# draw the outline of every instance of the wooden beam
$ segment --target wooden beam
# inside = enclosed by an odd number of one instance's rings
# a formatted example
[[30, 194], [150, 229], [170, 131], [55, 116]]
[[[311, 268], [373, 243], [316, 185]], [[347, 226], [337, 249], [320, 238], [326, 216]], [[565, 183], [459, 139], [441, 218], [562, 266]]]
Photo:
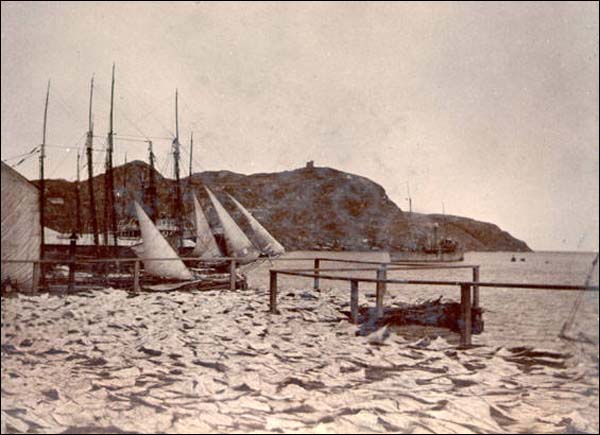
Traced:
[[[472, 304], [474, 308], [479, 308], [480, 304], [480, 295], [479, 286], [477, 285], [473, 285], [472, 290], [473, 288], [473, 300]], [[478, 283], [480, 279], [479, 272], [479, 266], [473, 266], [473, 282]]]
[[133, 290], [138, 293], [141, 289], [140, 284], [140, 263], [139, 261], [135, 261], [134, 266], [134, 277]]
[[230, 290], [234, 291], [235, 289], [236, 291], [236, 283], [237, 279], [236, 272], [236, 261], [231, 259], [230, 264]]
[[351, 319], [352, 323], [357, 324], [358, 322], [358, 297], [359, 281], [354, 278], [351, 282], [350, 308], [351, 312]]
[[384, 301], [386, 290], [386, 285], [385, 281], [379, 281], [382, 280], [387, 280], [387, 275], [386, 266], [382, 265], [376, 272], [376, 276], [378, 281], [376, 284], [376, 315], [377, 319], [383, 317], [384, 313]]
[[38, 292], [40, 283], [40, 270], [41, 266], [39, 262], [33, 262], [32, 284], [32, 293], [36, 294]]
[[471, 322], [471, 286], [467, 284], [461, 284], [461, 310], [462, 314], [461, 319], [462, 320], [461, 331], [460, 346], [471, 346], [472, 342], [471, 335], [472, 331], [471, 330], [472, 327]]
[[314, 262], [314, 270], [315, 274], [313, 286], [314, 290], [319, 290], [320, 283], [319, 281], [319, 277], [320, 259], [315, 257]]
[[269, 286], [270, 292], [270, 313], [275, 314], [277, 314], [277, 272], [275, 271], [270, 271], [270, 288]]

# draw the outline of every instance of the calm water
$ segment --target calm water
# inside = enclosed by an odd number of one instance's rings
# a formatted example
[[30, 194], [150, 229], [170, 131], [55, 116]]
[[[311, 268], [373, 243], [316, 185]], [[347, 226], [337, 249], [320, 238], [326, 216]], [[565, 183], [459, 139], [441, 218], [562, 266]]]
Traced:
[[[571, 332], [575, 335], [581, 333], [595, 343], [597, 354], [598, 332], [598, 292], [577, 292], [496, 288], [481, 288], [481, 304], [485, 311], [485, 333], [474, 337], [474, 343], [495, 346], [512, 346], [525, 345], [563, 350], [574, 345], [559, 338], [560, 330], [569, 317], [578, 298], [582, 299], [579, 306]], [[480, 265], [480, 281], [497, 282], [583, 285], [591, 271], [595, 253], [548, 252], [523, 253], [493, 253], [469, 252], [465, 256], [464, 264]], [[454, 300], [459, 300], [459, 289], [455, 287], [389, 285], [387, 302], [402, 301], [415, 301], [443, 296]], [[428, 279], [451, 280], [471, 279], [471, 270], [454, 270], [389, 272], [388, 277], [399, 279]], [[387, 254], [382, 253], [318, 252], [297, 252], [288, 254], [287, 258], [312, 256], [379, 261], [387, 261]], [[258, 286], [269, 286], [267, 269], [273, 265], [266, 263], [250, 273], [250, 284]], [[310, 278], [279, 277], [280, 288], [310, 288], [312, 284]], [[311, 261], [282, 261], [275, 263], [278, 268], [313, 267]], [[372, 304], [373, 285], [361, 284], [361, 303]], [[322, 281], [322, 288], [347, 288], [350, 284], [339, 281]], [[337, 272], [337, 274], [367, 277], [374, 277], [374, 272]], [[348, 264], [325, 264], [320, 267], [352, 267]], [[598, 286], [598, 272], [596, 268], [592, 281]], [[513, 254], [517, 261], [511, 262]]]

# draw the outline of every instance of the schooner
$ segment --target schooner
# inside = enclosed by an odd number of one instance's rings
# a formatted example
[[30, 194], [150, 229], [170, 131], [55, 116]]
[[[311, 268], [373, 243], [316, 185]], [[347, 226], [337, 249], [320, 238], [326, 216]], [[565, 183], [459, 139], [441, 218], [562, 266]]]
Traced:
[[[256, 261], [261, 257], [271, 257], [283, 254], [286, 250], [251, 213], [231, 195], [227, 194], [229, 199], [236, 207], [252, 232], [250, 237], [245, 233], [212, 190], [205, 185], [206, 194], [217, 218], [224, 242], [220, 244], [191, 185], [192, 171], [193, 135], [190, 139], [190, 185], [192, 208], [191, 231], [184, 231], [184, 211], [180, 175], [181, 145], [179, 139], [179, 119], [178, 115], [179, 95], [175, 90], [175, 130], [172, 146], [175, 179], [173, 200], [171, 211], [175, 225], [170, 225], [168, 231], [164, 231], [164, 221], [159, 218], [158, 213], [156, 181], [154, 175], [154, 155], [151, 141], [147, 137], [149, 162], [148, 178], [149, 186], [143, 190], [141, 203], [133, 201], [137, 229], [125, 237], [117, 222], [113, 160], [115, 138], [119, 138], [114, 131], [115, 67], [113, 63], [110, 96], [109, 128], [107, 139], [103, 198], [104, 202], [102, 228], [99, 224], [96, 211], [96, 194], [93, 183], [93, 149], [94, 127], [92, 118], [94, 89], [94, 76], [91, 80], [89, 92], [88, 127], [85, 143], [88, 174], [87, 183], [92, 234], [82, 234], [79, 185], [76, 186], [77, 209], [77, 224], [73, 229], [79, 236], [79, 245], [94, 247], [94, 257], [107, 257], [112, 253], [118, 253], [117, 247], [131, 248], [144, 264], [145, 273], [156, 278], [185, 281], [202, 280], [202, 275], [184, 263], [186, 259], [214, 264], [224, 263], [224, 257], [235, 258], [238, 264], [248, 264]], [[44, 249], [49, 240], [43, 240], [46, 233], [52, 244], [67, 245], [69, 238], [45, 227], [44, 169], [46, 122], [49, 90], [48, 86], [44, 116], [44, 129], [40, 157], [40, 225], [41, 229], [40, 258], [46, 257]], [[188, 257], [181, 257], [187, 247], [191, 248]], [[77, 179], [79, 183], [79, 158], [78, 154]], [[156, 258], [170, 258], [163, 261]]]

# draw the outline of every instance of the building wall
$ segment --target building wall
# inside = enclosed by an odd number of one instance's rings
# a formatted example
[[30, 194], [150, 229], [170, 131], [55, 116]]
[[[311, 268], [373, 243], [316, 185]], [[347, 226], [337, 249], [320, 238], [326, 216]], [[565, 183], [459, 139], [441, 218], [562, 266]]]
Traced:
[[[4, 163], [2, 162], [1, 169], [1, 260], [18, 259], [28, 259], [35, 260], [40, 258], [40, 239], [41, 235], [39, 217], [39, 202], [38, 189], [24, 177]], [[1, 267], [1, 279], [3, 283], [7, 279], [20, 288], [26, 290], [31, 288], [33, 272], [33, 264], [10, 264], [2, 262]]]

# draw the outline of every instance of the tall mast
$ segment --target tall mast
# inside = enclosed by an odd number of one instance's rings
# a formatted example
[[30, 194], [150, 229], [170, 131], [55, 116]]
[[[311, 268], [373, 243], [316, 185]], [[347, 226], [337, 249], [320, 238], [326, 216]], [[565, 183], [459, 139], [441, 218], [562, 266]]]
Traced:
[[179, 131], [178, 112], [178, 92], [176, 89], [175, 100], [175, 112], [176, 134], [173, 144], [174, 166], [176, 184], [175, 187], [175, 196], [173, 209], [173, 213], [176, 219], [177, 227], [177, 231], [176, 229], [178, 247], [183, 247], [183, 226], [181, 200], [180, 177], [180, 170], [179, 166], [180, 156]]
[[175, 114], [176, 138], [178, 141], [179, 135], [179, 131], [178, 112], [178, 91], [176, 88], [175, 101]]
[[411, 214], [412, 216], [412, 198], [410, 192], [410, 186], [408, 181], [407, 183], [407, 192], [408, 196], [407, 198], [409, 205], [409, 211]]
[[191, 132], [190, 135], [190, 155], [189, 166], [188, 187], [187, 185], [190, 195], [194, 195], [192, 179], [192, 171], [193, 151], [193, 132]]
[[442, 238], [446, 238], [446, 222], [445, 205], [443, 201], [442, 202], [442, 213], [443, 217], [442, 224]]
[[190, 184], [191, 182], [192, 170], [193, 152], [193, 132], [191, 132], [190, 135], [190, 153], [189, 170]]
[[98, 255], [99, 238], [98, 231], [98, 224], [96, 210], [95, 196], [93, 182], [93, 160], [92, 156], [93, 134], [92, 105], [93, 99], [94, 79], [92, 76], [90, 87], [89, 112], [88, 128], [86, 144], [87, 163], [88, 171], [88, 191], [90, 203], [90, 214], [92, 222], [92, 226], [95, 254]]
[[45, 183], [44, 166], [46, 142], [47, 118], [49, 98], [50, 81], [48, 81], [44, 112], [43, 125], [42, 144], [41, 144], [39, 161], [40, 165], [39, 167], [40, 173], [40, 184], [39, 182], [40, 190], [39, 199], [41, 236], [40, 239], [40, 258], [44, 260], [45, 254]]
[[148, 202], [150, 206], [151, 212], [149, 216], [152, 221], [155, 222], [157, 217], [156, 187], [155, 186], [155, 176], [154, 157], [152, 145], [152, 141], [148, 140], [149, 165], [148, 173], [149, 185], [147, 190], [148, 194]]
[[76, 188], [76, 226], [74, 232], [79, 235], [83, 234], [82, 233], [81, 210], [80, 187], [80, 161], [81, 155], [78, 149], [77, 156], [77, 168], [76, 175], [77, 173]]
[[124, 160], [123, 172], [122, 187], [123, 193], [121, 199], [121, 218], [123, 219], [125, 215], [126, 210], [126, 206], [127, 200], [126, 201], [127, 185], [127, 154], [125, 151]]
[[106, 161], [105, 184], [105, 243], [108, 247], [108, 230], [109, 226], [113, 236], [113, 243], [115, 247], [118, 245], [117, 240], [117, 226], [115, 208], [113, 162], [112, 158], [114, 147], [114, 98], [115, 76], [115, 64], [113, 64], [112, 73], [110, 107], [109, 130], [107, 141], [107, 152]]

